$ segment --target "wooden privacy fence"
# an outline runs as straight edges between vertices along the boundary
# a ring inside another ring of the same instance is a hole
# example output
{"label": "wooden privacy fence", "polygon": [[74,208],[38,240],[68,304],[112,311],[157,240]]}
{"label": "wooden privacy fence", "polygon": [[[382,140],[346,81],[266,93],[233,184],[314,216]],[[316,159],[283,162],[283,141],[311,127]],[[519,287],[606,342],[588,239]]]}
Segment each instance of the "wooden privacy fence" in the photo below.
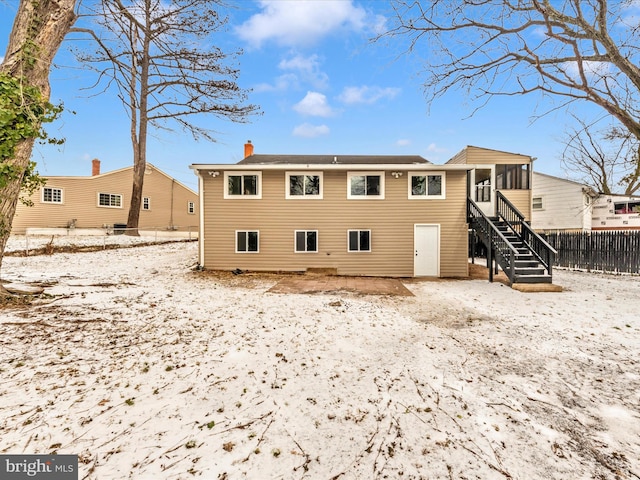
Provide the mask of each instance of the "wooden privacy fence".
{"label": "wooden privacy fence", "polygon": [[554,265],[562,267],[618,273],[631,273],[640,274],[640,231],[598,231],[596,232],[568,233],[558,233],[541,235],[557,252]]}

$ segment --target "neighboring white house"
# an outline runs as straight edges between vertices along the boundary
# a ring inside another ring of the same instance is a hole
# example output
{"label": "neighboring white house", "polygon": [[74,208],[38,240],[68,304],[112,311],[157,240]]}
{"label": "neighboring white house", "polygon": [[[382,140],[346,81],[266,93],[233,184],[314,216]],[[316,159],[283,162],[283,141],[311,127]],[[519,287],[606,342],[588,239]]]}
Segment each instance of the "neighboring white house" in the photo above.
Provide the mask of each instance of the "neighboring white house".
{"label": "neighboring white house", "polygon": [[532,180],[532,226],[535,230],[548,233],[559,231],[590,231],[592,227],[592,207],[594,200],[598,195],[594,190],[584,184],[533,171]]}
{"label": "neighboring white house", "polygon": [[592,219],[592,230],[640,230],[640,196],[605,195],[601,195],[593,202]]}
{"label": "neighboring white house", "polygon": [[547,233],[571,231],[628,230],[640,230],[640,196],[606,195],[595,192],[592,188],[580,183],[533,171],[532,182],[532,227],[537,231]]}

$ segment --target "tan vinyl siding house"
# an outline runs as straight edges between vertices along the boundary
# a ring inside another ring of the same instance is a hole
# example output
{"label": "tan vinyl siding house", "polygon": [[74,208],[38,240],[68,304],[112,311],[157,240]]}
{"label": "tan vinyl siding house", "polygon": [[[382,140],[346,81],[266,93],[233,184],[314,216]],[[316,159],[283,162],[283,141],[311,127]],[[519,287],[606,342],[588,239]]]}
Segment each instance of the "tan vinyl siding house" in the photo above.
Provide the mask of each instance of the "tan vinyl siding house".
{"label": "tan vinyl siding house", "polygon": [[467,213],[467,198],[479,197],[478,206],[490,216],[495,216],[496,186],[529,219],[531,212],[531,194],[530,187],[531,157],[475,147],[467,147],[444,165],[434,165],[420,156],[308,155],[253,155],[253,144],[245,144],[245,159],[235,164],[195,164],[190,166],[199,178],[200,202],[199,264],[204,269],[222,270],[303,272],[315,269],[329,270],[341,275],[412,277],[468,277],[469,227]]}
{"label": "tan vinyl siding house", "polygon": [[[201,212],[200,265],[206,269],[266,271],[305,271],[309,269],[334,269],[340,275],[386,276],[403,277],[421,276],[464,277],[468,275],[468,229],[466,217],[467,166],[435,166],[421,157],[297,156],[252,155],[236,165],[191,165],[200,178]],[[230,177],[237,178],[245,175],[259,178],[257,195],[229,196]],[[291,175],[297,178],[306,177],[320,180],[317,194],[292,197],[290,190]],[[370,177],[380,184],[380,195],[352,196],[350,188],[351,184]],[[413,177],[433,179],[437,184],[431,195],[412,196],[410,187]],[[239,251],[239,242],[248,242],[250,236],[258,241],[251,251]],[[350,247],[362,247],[356,242],[364,242],[364,251],[350,251]],[[304,239],[311,242],[311,252],[305,250]],[[296,245],[304,248],[296,252]]]}
{"label": "tan vinyl siding house", "polygon": [[[130,167],[101,174],[99,170],[99,162],[94,160],[93,176],[53,176],[47,178],[47,183],[30,197],[34,205],[29,207],[19,203],[12,227],[12,234],[23,234],[29,230],[69,228],[79,229],[112,229],[116,226],[126,225],[131,195],[134,168]],[[140,230],[197,231],[199,215],[199,205],[198,194],[148,163],[143,188],[143,203],[140,214],[139,225]]]}

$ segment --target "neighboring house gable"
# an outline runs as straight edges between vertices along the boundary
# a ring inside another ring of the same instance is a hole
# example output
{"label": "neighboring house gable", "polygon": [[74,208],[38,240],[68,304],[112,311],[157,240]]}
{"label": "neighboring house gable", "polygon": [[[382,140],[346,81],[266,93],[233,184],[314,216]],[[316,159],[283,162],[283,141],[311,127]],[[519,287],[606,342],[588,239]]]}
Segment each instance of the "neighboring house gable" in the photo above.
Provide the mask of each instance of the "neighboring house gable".
{"label": "neighboring house gable", "polygon": [[[99,170],[99,162],[94,160],[92,176],[52,176],[47,178],[47,183],[31,196],[33,206],[29,207],[21,203],[18,204],[12,227],[12,234],[23,234],[30,228],[70,228],[84,229],[111,228],[115,225],[125,225],[127,221],[133,181],[133,168],[129,167],[101,174]],[[139,223],[139,228],[149,230],[172,230],[197,231],[199,216],[199,207],[198,194],[150,164],[147,164]]]}
{"label": "neighboring house gable", "polygon": [[567,231],[590,231],[592,226],[592,215],[593,201],[597,195],[595,191],[584,184],[537,172],[534,172],[532,190],[532,228],[542,232]]}

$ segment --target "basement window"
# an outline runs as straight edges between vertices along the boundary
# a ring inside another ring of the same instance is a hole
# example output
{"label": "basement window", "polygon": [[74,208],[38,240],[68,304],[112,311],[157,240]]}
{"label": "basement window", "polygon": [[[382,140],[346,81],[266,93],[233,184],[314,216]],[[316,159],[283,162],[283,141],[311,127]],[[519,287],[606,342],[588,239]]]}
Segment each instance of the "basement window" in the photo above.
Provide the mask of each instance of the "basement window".
{"label": "basement window", "polygon": [[371,230],[348,230],[348,252],[371,252]]}
{"label": "basement window", "polygon": [[236,231],[236,253],[259,253],[259,231]]}
{"label": "basement window", "polygon": [[295,253],[318,253],[318,231],[314,230],[309,231],[295,231]]}

